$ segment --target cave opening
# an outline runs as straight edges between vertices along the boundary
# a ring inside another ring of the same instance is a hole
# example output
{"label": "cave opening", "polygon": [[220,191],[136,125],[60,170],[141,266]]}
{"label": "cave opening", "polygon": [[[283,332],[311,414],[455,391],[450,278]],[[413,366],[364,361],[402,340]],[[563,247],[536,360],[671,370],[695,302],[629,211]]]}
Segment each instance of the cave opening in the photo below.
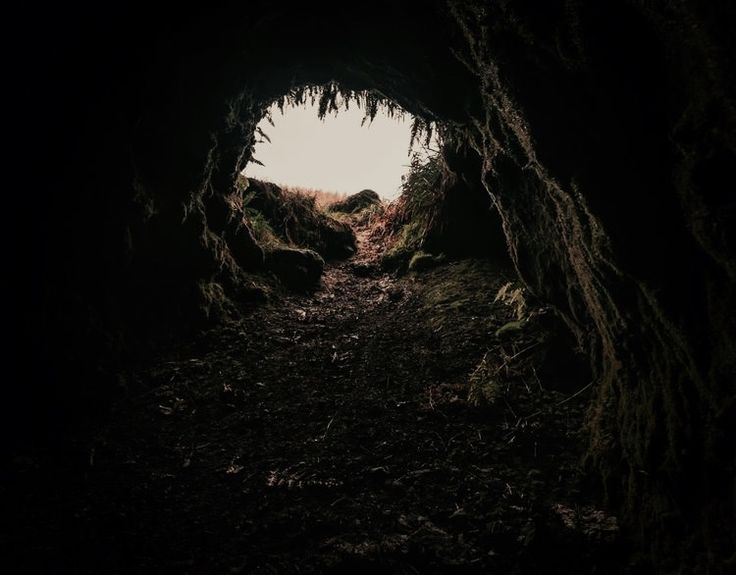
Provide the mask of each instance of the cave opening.
{"label": "cave opening", "polygon": [[407,171],[411,153],[419,151],[419,142],[411,142],[412,118],[401,110],[390,110],[380,107],[372,120],[358,102],[345,106],[344,102],[337,103],[337,110],[328,110],[321,118],[319,104],[316,98],[309,102],[286,104],[282,109],[277,102],[272,104],[256,128],[257,143],[250,161],[241,175],[282,185],[333,194],[335,198],[343,197],[363,189],[376,190],[383,199],[392,200],[399,196],[402,178]]}
{"label": "cave opening", "polygon": [[[219,4],[163,12],[131,5],[111,19],[72,8],[35,19],[33,39],[21,57],[11,127],[20,154],[9,209],[38,233],[7,233],[14,273],[2,286],[14,308],[14,343],[3,351],[15,377],[5,385],[6,480],[11,556],[21,571],[126,571],[343,572],[348,569],[429,572],[729,573],[736,561],[734,346],[734,204],[726,182],[735,154],[733,7],[685,2],[665,7],[642,3],[494,3],[481,0],[432,0],[421,12],[407,3],[378,2],[369,10],[277,6],[261,0],[221,9]],[[324,210],[289,195],[279,185],[242,178],[268,105],[297,86],[331,86],[355,93],[377,95],[429,125],[440,125],[440,153],[410,166],[406,193],[390,205]],[[47,115],[51,85],[56,113]],[[25,151],[43,148],[44,162]]]}

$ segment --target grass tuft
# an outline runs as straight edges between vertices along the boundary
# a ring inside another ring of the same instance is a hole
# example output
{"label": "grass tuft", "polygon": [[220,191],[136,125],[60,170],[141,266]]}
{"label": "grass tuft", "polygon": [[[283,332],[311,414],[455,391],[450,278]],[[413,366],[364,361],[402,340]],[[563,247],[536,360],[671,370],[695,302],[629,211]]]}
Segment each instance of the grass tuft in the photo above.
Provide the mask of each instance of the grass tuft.
{"label": "grass tuft", "polygon": [[329,199],[333,194],[291,186],[283,188],[271,183],[240,177],[239,189],[244,189],[242,204],[246,219],[258,244],[267,251],[284,247],[295,247],[313,249],[325,258],[346,257],[354,253],[355,245],[354,235],[350,226],[335,219],[319,206],[318,199]]}
{"label": "grass tuft", "polygon": [[443,158],[439,153],[424,155],[416,153],[412,156],[408,172],[403,178],[401,196],[387,207],[371,232],[371,239],[382,240],[386,246],[382,262],[383,268],[405,271],[414,254],[422,250],[426,237],[434,222],[443,196],[443,183],[447,173]]}

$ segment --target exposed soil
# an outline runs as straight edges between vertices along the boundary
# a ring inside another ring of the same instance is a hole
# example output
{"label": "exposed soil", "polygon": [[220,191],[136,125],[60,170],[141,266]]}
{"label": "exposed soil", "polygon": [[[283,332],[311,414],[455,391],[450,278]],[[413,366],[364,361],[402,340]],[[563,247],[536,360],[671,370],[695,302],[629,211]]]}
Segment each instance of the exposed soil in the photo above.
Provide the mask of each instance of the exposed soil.
{"label": "exposed soil", "polygon": [[[424,274],[397,279],[379,272],[364,244],[356,260],[328,265],[321,288],[315,294],[287,296],[251,310],[243,320],[204,334],[155,362],[122,375],[131,389],[148,389],[121,401],[93,441],[78,441],[61,456],[20,458],[4,484],[14,530],[7,541],[20,571],[91,573],[376,573],[619,573],[616,519],[607,516],[586,493],[579,469],[579,437],[585,394],[574,397],[543,390],[543,383],[512,379],[503,398],[490,407],[469,406],[467,380],[507,313],[492,297],[504,279],[491,265],[478,262],[451,264]],[[511,343],[497,346],[511,357],[520,350]],[[447,302],[437,302],[437,290],[449,289]],[[470,269],[474,275],[473,285],[462,278]]]}

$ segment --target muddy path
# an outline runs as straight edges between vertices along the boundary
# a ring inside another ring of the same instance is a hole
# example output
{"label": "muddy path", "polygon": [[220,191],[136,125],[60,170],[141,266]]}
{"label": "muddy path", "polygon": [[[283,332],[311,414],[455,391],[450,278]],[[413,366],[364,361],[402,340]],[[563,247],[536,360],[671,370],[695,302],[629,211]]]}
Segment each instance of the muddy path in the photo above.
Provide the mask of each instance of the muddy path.
{"label": "muddy path", "polygon": [[[467,376],[487,350],[487,341],[503,320],[488,294],[468,290],[460,300],[450,292],[445,301],[426,297],[446,290],[449,277],[463,290],[462,264],[455,264],[418,276],[396,279],[379,272],[364,254],[362,259],[328,265],[321,289],[310,295],[291,295],[251,310],[244,319],[205,334],[141,368],[121,375],[136,392],[121,402],[93,440],[76,443],[62,458],[27,461],[12,479],[14,533],[7,541],[23,571],[89,573],[376,573],[612,573],[616,571],[616,521],[599,510],[581,480],[578,444],[583,402],[524,384],[510,390],[498,405],[480,408],[467,404]],[[486,277],[489,291],[503,280],[490,266],[472,268]]]}

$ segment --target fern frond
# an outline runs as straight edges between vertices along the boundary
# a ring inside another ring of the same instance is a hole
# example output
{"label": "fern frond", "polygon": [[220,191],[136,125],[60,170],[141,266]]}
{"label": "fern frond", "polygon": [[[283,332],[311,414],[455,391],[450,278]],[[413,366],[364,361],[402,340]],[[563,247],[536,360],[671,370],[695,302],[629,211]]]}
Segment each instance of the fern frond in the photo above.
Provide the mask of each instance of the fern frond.
{"label": "fern frond", "polygon": [[263,140],[269,143],[271,143],[271,139],[270,138],[260,127],[256,127],[256,132],[262,139]]}

